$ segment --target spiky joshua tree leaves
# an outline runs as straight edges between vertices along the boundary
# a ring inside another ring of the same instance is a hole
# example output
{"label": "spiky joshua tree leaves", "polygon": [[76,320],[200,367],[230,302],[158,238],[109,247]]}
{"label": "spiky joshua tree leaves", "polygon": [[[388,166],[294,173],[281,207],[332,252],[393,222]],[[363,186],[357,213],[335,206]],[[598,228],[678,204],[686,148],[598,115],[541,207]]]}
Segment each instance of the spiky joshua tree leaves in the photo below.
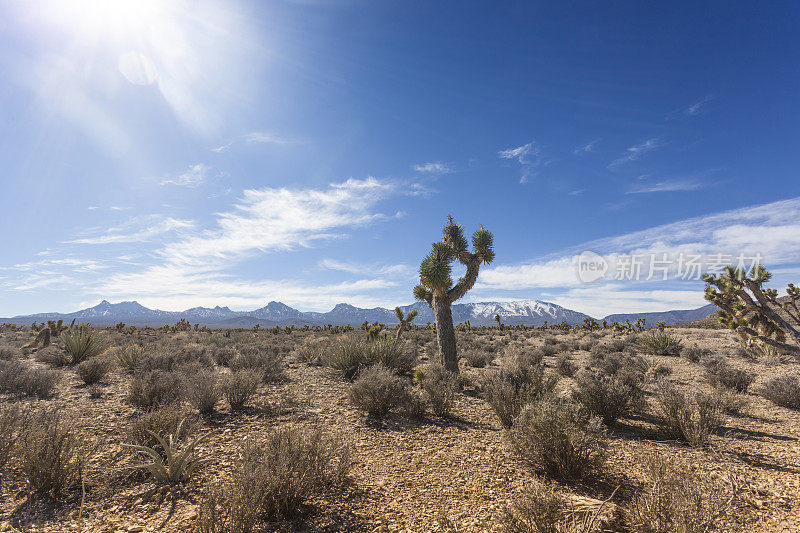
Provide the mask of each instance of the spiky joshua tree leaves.
{"label": "spiky joshua tree leaves", "polygon": [[407,330],[410,326],[412,321],[416,318],[418,312],[416,309],[412,310],[406,315],[403,314],[402,310],[399,306],[395,308],[395,312],[398,320],[398,327],[396,335],[396,339],[399,340],[403,332]]}
{"label": "spiky joshua tree leaves", "polygon": [[[800,357],[800,312],[796,303],[800,296],[800,289],[789,283],[786,291],[788,298],[783,302],[778,302],[778,290],[765,288],[762,285],[771,279],[771,273],[761,265],[757,265],[748,274],[742,269],[728,266],[721,275],[705,275],[702,280],[706,282],[705,299],[719,307],[718,315],[721,322],[736,332],[745,344],[749,345],[755,340],[773,346],[781,351]],[[798,344],[786,343],[787,335]],[[789,320],[785,319],[779,311],[781,308]]]}
{"label": "spiky joshua tree leaves", "polygon": [[[441,241],[433,243],[431,253],[424,258],[420,266],[420,284],[414,288],[414,295],[416,299],[427,302],[434,311],[439,352],[442,363],[448,371],[458,372],[455,333],[451,309],[451,305],[466,294],[475,285],[481,264],[488,264],[493,261],[495,254],[493,250],[493,236],[489,231],[482,227],[471,236],[474,252],[470,252],[467,240],[464,236],[462,226],[455,223],[452,217],[448,215],[448,221],[444,227]],[[452,278],[452,263],[457,260],[467,268],[464,275],[454,286]]]}

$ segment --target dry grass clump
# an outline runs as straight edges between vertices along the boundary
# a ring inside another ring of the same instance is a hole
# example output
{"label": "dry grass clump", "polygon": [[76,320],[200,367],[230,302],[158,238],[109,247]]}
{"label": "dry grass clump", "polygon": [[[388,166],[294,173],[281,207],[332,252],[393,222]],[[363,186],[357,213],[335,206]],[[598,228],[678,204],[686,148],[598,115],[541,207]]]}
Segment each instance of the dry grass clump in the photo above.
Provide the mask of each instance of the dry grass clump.
{"label": "dry grass clump", "polygon": [[346,379],[354,379],[361,370],[377,362],[381,362],[388,368],[399,374],[409,373],[416,366],[417,358],[415,350],[406,350],[402,343],[390,338],[369,340],[352,336],[347,336],[330,346],[324,356],[325,363],[341,372]]}
{"label": "dry grass clump", "polygon": [[231,410],[242,410],[255,394],[263,378],[263,373],[252,369],[235,370],[221,378],[221,390],[228,403]]}
{"label": "dry grass clump", "polygon": [[12,360],[4,361],[0,360],[0,392],[40,397],[50,397],[62,377],[61,372],[53,369],[31,367],[21,360]]}
{"label": "dry grass clump", "polygon": [[599,419],[591,418],[588,412],[574,403],[550,397],[546,397],[538,401],[528,405],[522,410],[510,431],[510,437],[513,450],[522,460],[534,469],[557,479],[581,479],[598,470],[604,462],[606,445],[605,439]]}
{"label": "dry grass clump", "polygon": [[606,425],[614,426],[619,418],[629,416],[642,407],[644,392],[640,382],[637,378],[630,379],[631,374],[625,376],[607,375],[597,370],[588,369],[580,372],[576,378],[576,384],[573,390],[573,398],[592,414],[601,418]]}
{"label": "dry grass clump", "polygon": [[535,479],[525,487],[523,493],[505,512],[502,518],[503,531],[510,533],[598,533],[602,531],[613,531],[607,527],[615,518],[612,504],[592,500],[591,505],[586,508],[577,506],[572,499],[566,498],[553,489],[555,488]]}
{"label": "dry grass clump", "polygon": [[755,374],[739,369],[733,368],[721,357],[708,358],[703,362],[706,370],[706,377],[710,385],[716,388],[724,388],[736,391],[742,393],[746,392],[749,387],[755,379]]}
{"label": "dry grass clump", "polygon": [[101,357],[92,357],[94,358],[87,359],[78,364],[75,368],[77,375],[85,384],[90,385],[100,382],[109,372],[111,365],[109,360]]}
{"label": "dry grass clump", "polygon": [[129,389],[127,401],[136,407],[147,410],[157,406],[180,402],[184,396],[185,375],[177,371],[158,370],[140,372],[133,376],[129,384]]}
{"label": "dry grass clump", "polygon": [[377,417],[384,416],[391,410],[401,405],[405,399],[407,392],[407,383],[381,363],[377,363],[360,372],[358,377],[349,389],[349,401],[358,409],[365,412],[370,416]]}
{"label": "dry grass clump", "polygon": [[525,405],[553,392],[558,380],[556,376],[546,375],[543,364],[527,365],[518,360],[514,360],[486,377],[482,386],[484,397],[500,420],[504,428],[511,428],[515,419]]}
{"label": "dry grass clump", "polygon": [[0,477],[4,472],[8,461],[15,446],[21,430],[27,417],[26,413],[20,406],[12,404],[0,404]]}
{"label": "dry grass clump", "polygon": [[685,346],[681,351],[680,355],[685,359],[691,362],[697,363],[701,361],[701,359],[706,358],[711,355],[711,350],[706,348],[702,348],[692,345],[694,346]]}
{"label": "dry grass clump", "polygon": [[244,533],[266,529],[266,524],[272,521],[297,515],[303,504],[313,497],[333,492],[343,485],[350,467],[350,457],[349,446],[340,438],[326,435],[321,429],[308,430],[290,426],[277,429],[260,442],[248,442],[242,450],[240,458],[234,463],[229,482],[221,485],[209,492],[199,508],[196,527],[198,531],[210,533],[225,531]]}
{"label": "dry grass clump", "polygon": [[791,409],[800,410],[800,381],[797,376],[791,376],[787,375],[770,379],[764,385],[760,395],[777,405]]}
{"label": "dry grass clump", "polygon": [[172,404],[158,407],[144,413],[133,420],[127,428],[125,438],[126,443],[150,447],[158,446],[158,440],[152,435],[169,435],[175,433],[179,424],[183,421],[184,425],[181,436],[185,437],[191,434],[194,427],[191,419],[187,417],[187,413],[185,409],[177,405]]}
{"label": "dry grass clump", "polygon": [[657,404],[662,420],[663,428],[667,430],[670,437],[687,443],[694,447],[706,447],[710,442],[710,436],[722,423],[722,407],[718,398],[698,391],[687,393],[682,392],[668,382],[663,381],[658,384]]}
{"label": "dry grass clump", "polygon": [[659,453],[648,453],[641,458],[648,480],[645,491],[634,498],[626,508],[624,514],[625,530],[638,533],[658,533],[695,532],[715,530],[719,525],[719,519],[733,507],[731,505],[736,493],[732,481],[719,477],[711,477],[692,470],[684,463],[670,459]]}
{"label": "dry grass clump", "polygon": [[77,433],[71,422],[57,410],[42,410],[35,413],[29,423],[21,432],[17,444],[17,456],[20,467],[29,485],[31,492],[56,496],[63,493],[73,487],[79,479],[86,459],[84,451]]}
{"label": "dry grass clump", "polygon": [[430,364],[425,367],[420,384],[422,390],[426,396],[431,409],[437,416],[445,418],[449,416],[455,399],[455,394],[458,387],[458,377],[447,371],[442,365],[436,364]]}
{"label": "dry grass clump", "polygon": [[648,354],[663,356],[679,356],[683,347],[682,342],[676,337],[664,330],[658,329],[654,329],[639,336],[638,342],[642,349]]}

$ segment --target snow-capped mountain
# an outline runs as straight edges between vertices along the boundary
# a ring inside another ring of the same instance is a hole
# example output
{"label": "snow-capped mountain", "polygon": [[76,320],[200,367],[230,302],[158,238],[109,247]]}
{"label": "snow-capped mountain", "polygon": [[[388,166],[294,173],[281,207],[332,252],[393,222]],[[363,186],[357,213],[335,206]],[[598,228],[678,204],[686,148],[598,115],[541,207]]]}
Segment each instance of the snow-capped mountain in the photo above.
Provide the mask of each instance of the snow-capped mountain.
{"label": "snow-capped mountain", "polygon": [[[213,308],[197,307],[178,312],[147,309],[136,301],[113,304],[105,300],[96,306],[71,313],[44,313],[0,319],[0,323],[5,322],[28,324],[34,321],[63,320],[69,323],[73,318],[79,323],[88,323],[99,326],[112,325],[121,322],[129,325],[146,326],[161,326],[185,319],[192,324],[200,324],[212,327],[249,327],[259,324],[263,327],[278,325],[360,325],[365,321],[393,325],[397,322],[394,310],[380,307],[364,309],[344,303],[338,304],[329,312],[302,312],[280,302],[273,301],[255,311],[233,311],[227,307],[217,306]],[[503,324],[537,326],[544,323],[557,324],[565,321],[573,325],[580,325],[589,316],[551,303],[535,300],[498,301],[456,304],[452,306],[453,321],[457,323],[469,321],[473,326],[494,325],[497,314]],[[670,311],[659,313],[657,318],[671,324],[680,322],[680,316],[695,319],[700,315],[714,313],[706,307],[697,310],[687,311]],[[423,324],[436,321],[432,310],[424,301],[401,307],[405,314],[415,308],[419,313],[414,323]],[[648,316],[648,325],[655,325],[647,313],[639,315],[612,315],[606,318],[629,317]],[[669,320],[674,313],[674,320]]]}

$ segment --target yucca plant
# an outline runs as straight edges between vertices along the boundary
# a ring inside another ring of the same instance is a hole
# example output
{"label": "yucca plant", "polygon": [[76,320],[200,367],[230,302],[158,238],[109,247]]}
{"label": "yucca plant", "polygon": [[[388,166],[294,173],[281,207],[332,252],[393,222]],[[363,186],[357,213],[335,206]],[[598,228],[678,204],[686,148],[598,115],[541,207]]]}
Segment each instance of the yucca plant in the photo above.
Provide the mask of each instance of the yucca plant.
{"label": "yucca plant", "polygon": [[152,458],[152,462],[136,465],[131,468],[144,469],[150,472],[156,482],[160,484],[176,484],[186,480],[200,467],[206,462],[195,453],[197,446],[210,436],[213,432],[207,433],[197,438],[181,449],[180,444],[180,437],[184,426],[185,418],[178,425],[174,433],[165,438],[151,431],[147,430],[158,442],[164,454],[153,448],[141,445],[127,444],[122,445]]}
{"label": "yucca plant", "polygon": [[65,351],[70,357],[71,364],[77,364],[87,359],[98,355],[103,352],[104,347],[98,338],[90,328],[86,325],[82,325],[76,328],[72,328],[64,333]]}
{"label": "yucca plant", "polygon": [[145,350],[143,346],[136,345],[132,345],[117,350],[115,354],[116,360],[120,367],[127,371],[131,372],[135,369],[139,362],[141,360]]}
{"label": "yucca plant", "polygon": [[675,337],[666,331],[661,329],[654,329],[640,337],[639,342],[646,353],[654,355],[665,356],[677,356],[681,353],[682,345],[681,340]]}

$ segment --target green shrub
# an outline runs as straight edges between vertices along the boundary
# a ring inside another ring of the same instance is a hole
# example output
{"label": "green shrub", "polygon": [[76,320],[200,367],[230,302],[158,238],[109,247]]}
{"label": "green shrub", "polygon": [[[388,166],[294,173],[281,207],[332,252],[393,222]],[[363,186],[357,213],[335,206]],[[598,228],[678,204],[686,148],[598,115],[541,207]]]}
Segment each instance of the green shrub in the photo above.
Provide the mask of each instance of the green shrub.
{"label": "green shrub", "polygon": [[94,331],[90,328],[86,326],[81,326],[76,328],[71,328],[62,334],[65,346],[64,350],[70,359],[70,364],[77,364],[89,358],[97,356],[103,352],[105,348]]}
{"label": "green shrub", "polygon": [[256,370],[248,369],[244,369],[234,371],[222,377],[221,384],[222,391],[232,411],[243,409],[257,391],[259,383],[263,380],[263,374]]}
{"label": "green shrub", "polygon": [[406,351],[401,343],[393,339],[377,339],[372,341],[355,337],[349,336],[332,345],[328,350],[324,357],[327,364],[336,370],[340,371],[346,379],[354,379],[361,370],[379,361],[395,372],[403,374],[411,371],[416,363],[416,354],[412,351]]}
{"label": "green shrub", "polygon": [[639,344],[646,353],[661,356],[679,356],[683,346],[681,340],[664,330],[658,329],[654,329],[639,336]]}
{"label": "green shrub", "polygon": [[43,410],[36,413],[19,435],[17,455],[20,467],[32,491],[36,493],[57,496],[74,486],[80,477],[86,457],[77,433],[72,424],[56,410]]}
{"label": "green shrub", "polygon": [[697,391],[688,394],[681,391],[668,382],[664,381],[658,384],[657,404],[662,418],[662,425],[667,431],[670,437],[683,441],[695,447],[703,447],[709,444],[711,435],[722,423],[722,408],[719,401],[716,397]]}
{"label": "green shrub", "polygon": [[109,361],[103,358],[97,357],[92,357],[94,358],[87,359],[78,364],[75,369],[78,376],[85,384],[90,385],[100,382],[107,374],[110,368]]}
{"label": "green shrub", "polygon": [[365,412],[370,416],[378,417],[383,416],[403,402],[407,393],[407,385],[404,380],[400,378],[379,362],[361,371],[355,382],[351,385],[349,393],[349,401],[358,409]]}
{"label": "green shrub", "polygon": [[796,410],[800,410],[800,380],[795,376],[786,375],[770,379],[764,384],[761,395],[768,400],[780,406]]}
{"label": "green shrub", "polygon": [[581,479],[594,472],[603,464],[605,457],[605,440],[599,420],[590,418],[589,413],[576,404],[550,397],[546,397],[526,406],[518,416],[510,432],[510,436],[513,450],[524,462],[537,471],[541,471],[556,479]]}

